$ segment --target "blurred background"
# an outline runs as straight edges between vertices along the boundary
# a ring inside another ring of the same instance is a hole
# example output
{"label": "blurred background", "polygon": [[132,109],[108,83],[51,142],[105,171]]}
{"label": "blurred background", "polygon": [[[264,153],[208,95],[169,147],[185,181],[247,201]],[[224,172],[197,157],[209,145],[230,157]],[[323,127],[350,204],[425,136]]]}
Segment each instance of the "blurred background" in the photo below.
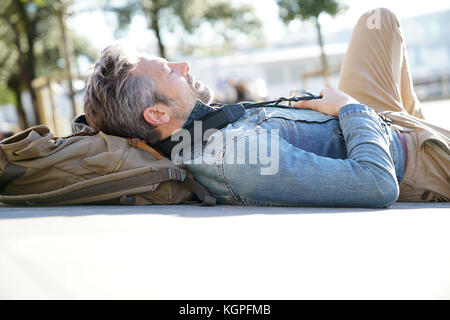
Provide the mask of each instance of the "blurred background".
{"label": "blurred background", "polygon": [[68,135],[71,131],[70,121],[76,115],[83,112],[83,95],[90,67],[104,47],[119,39],[141,51],[166,58],[171,61],[189,61],[192,74],[216,91],[216,102],[257,101],[288,95],[290,90],[302,88],[318,93],[325,86],[337,86],[340,68],[353,27],[362,13],[377,7],[387,7],[396,13],[403,25],[408,55],[416,92],[424,107],[425,115],[431,122],[450,128],[450,2],[435,0],[388,1],[382,0],[359,1],[351,0],[153,0],[1,0],[0,5],[0,139],[36,124],[45,124],[58,136]]}

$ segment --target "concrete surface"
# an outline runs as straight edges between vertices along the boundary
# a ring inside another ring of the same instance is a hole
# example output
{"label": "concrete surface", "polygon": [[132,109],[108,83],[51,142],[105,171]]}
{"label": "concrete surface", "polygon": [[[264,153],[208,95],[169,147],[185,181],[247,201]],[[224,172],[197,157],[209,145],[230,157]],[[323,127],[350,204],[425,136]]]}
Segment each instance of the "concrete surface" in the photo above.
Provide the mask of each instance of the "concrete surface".
{"label": "concrete surface", "polygon": [[[135,207],[109,206],[80,206],[29,208],[0,206],[0,299],[450,299],[450,203],[397,203],[390,208],[381,210],[338,208],[280,208],[219,206],[210,208],[194,206],[157,206]],[[425,103],[425,115],[433,122],[449,128],[450,102]]]}
{"label": "concrete surface", "polygon": [[450,203],[423,204],[398,203],[389,209],[297,208],[237,207],[157,206],[135,207],[105,206],[79,206],[38,208],[0,207],[0,299],[277,299],[450,299]]}

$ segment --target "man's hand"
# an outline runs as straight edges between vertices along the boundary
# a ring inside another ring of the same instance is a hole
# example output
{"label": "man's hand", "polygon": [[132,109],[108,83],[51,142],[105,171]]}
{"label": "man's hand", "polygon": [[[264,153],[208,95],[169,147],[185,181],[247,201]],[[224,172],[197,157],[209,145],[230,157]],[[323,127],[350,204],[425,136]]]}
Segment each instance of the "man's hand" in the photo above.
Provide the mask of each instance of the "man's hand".
{"label": "man's hand", "polygon": [[340,109],[347,104],[358,103],[355,99],[343,92],[336,89],[328,88],[322,90],[320,94],[322,97],[322,99],[308,100],[298,101],[293,103],[294,108],[306,109],[310,109],[318,111],[328,115],[337,116]]}

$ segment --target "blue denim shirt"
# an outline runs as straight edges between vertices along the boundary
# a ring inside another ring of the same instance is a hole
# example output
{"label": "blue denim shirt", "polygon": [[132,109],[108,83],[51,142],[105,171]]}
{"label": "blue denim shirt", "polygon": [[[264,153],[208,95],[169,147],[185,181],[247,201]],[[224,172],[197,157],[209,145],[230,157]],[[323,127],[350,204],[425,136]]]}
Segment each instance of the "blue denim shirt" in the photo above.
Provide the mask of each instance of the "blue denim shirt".
{"label": "blue denim shirt", "polygon": [[[381,119],[371,108],[358,104],[349,104],[340,109],[338,118],[310,110],[289,108],[267,107],[248,109],[239,120],[214,133],[198,148],[193,150],[190,157],[172,159],[176,162],[183,162],[194,175],[198,181],[214,195],[219,203],[244,205],[285,206],[322,206],[387,207],[397,200],[399,191],[398,183],[401,181],[404,170],[404,159],[400,141],[394,131],[384,123]],[[214,109],[207,106],[198,101],[186,124],[192,123]]]}

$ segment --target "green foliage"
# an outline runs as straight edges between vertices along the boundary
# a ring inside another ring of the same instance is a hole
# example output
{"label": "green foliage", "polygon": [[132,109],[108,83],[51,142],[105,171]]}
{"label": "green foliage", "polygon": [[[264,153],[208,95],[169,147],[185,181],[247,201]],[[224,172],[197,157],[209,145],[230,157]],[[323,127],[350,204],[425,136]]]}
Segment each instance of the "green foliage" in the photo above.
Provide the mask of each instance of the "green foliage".
{"label": "green foliage", "polygon": [[125,30],[135,15],[140,14],[144,16],[148,23],[148,27],[154,31],[159,44],[161,56],[165,56],[164,47],[164,35],[168,33],[176,33],[180,41],[181,46],[187,48],[191,45],[195,45],[185,36],[194,34],[202,25],[206,24],[227,42],[236,34],[242,34],[251,35],[258,34],[261,23],[254,15],[252,7],[244,5],[237,7],[233,6],[229,1],[223,0],[138,0],[127,0],[122,6],[107,6],[106,9],[116,13],[118,24],[118,32]]}
{"label": "green foliage", "polygon": [[[61,36],[55,13],[62,2],[58,0],[20,0],[25,6],[27,17],[21,16],[18,8],[14,6],[14,0],[2,0],[0,7],[0,85],[5,82],[10,74],[18,73],[21,66],[20,61],[20,55],[24,61],[30,49],[26,40],[27,36],[32,35],[33,54],[35,59],[36,71],[36,77],[54,75],[62,71],[58,64],[60,58]],[[69,36],[71,40],[75,56],[79,56],[83,55],[93,62],[96,58],[96,50],[84,39],[79,36],[74,32],[69,30]],[[26,27],[34,29],[28,31],[29,35],[27,33]],[[25,17],[29,20],[27,23]]]}
{"label": "green foliage", "polygon": [[288,24],[291,20],[298,19],[303,20],[314,19],[316,28],[318,43],[321,50],[321,57],[322,70],[325,82],[328,87],[331,86],[330,79],[328,73],[328,64],[326,55],[324,49],[324,41],[319,20],[320,13],[326,13],[332,16],[334,16],[347,8],[337,0],[276,0],[279,7],[279,14],[284,23]]}
{"label": "green foliage", "polygon": [[0,85],[0,105],[7,104],[12,104],[16,103],[16,100],[12,91],[5,86]]}
{"label": "green foliage", "polygon": [[[62,5],[70,4],[70,1],[56,0],[1,0],[0,6],[0,103],[17,102],[11,93],[11,88],[32,92],[31,82],[35,77],[60,74],[61,70],[58,62],[60,58],[61,36],[55,11],[60,9]],[[75,55],[84,55],[93,61],[96,55],[95,51],[86,41],[73,34],[73,44]],[[35,108],[36,104],[32,101]]]}
{"label": "green foliage", "polygon": [[45,3],[50,1],[46,0],[48,1],[44,0],[21,0],[22,3],[33,3],[39,7],[40,8],[42,8],[47,4]]}
{"label": "green foliage", "polygon": [[286,23],[298,18],[304,20],[311,18],[318,18],[321,13],[324,12],[332,16],[336,15],[341,11],[345,9],[346,7],[338,1],[334,0],[276,0],[279,7],[279,13],[282,20]]}

